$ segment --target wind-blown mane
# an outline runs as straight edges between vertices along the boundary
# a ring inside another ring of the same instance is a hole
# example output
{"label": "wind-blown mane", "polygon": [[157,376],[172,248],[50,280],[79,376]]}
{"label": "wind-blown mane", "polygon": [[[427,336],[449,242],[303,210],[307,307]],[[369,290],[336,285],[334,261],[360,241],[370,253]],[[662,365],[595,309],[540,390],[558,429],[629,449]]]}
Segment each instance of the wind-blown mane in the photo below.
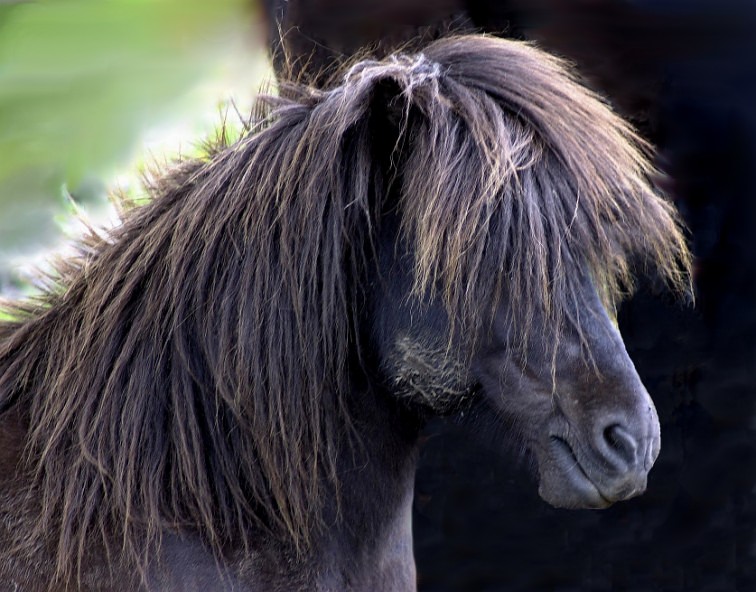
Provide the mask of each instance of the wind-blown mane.
{"label": "wind-blown mane", "polygon": [[307,548],[319,528],[324,491],[337,486],[336,461],[338,441],[352,436],[347,400],[360,338],[360,290],[374,266],[370,259],[383,213],[390,208],[401,217],[401,239],[415,258],[415,292],[441,297],[452,320],[479,326],[486,313],[479,304],[500,296],[512,300],[512,325],[524,335],[537,310],[559,327],[569,320],[580,270],[588,266],[610,303],[629,282],[633,258],[653,264],[673,285],[685,284],[688,255],[674,212],[651,188],[647,147],[601,100],[574,81],[565,64],[528,45],[482,37],[459,37],[433,43],[422,54],[355,63],[331,91],[290,87],[286,99],[262,98],[272,107],[259,126],[235,143],[216,147],[207,158],[181,164],[150,187],[151,202],[125,213],[122,225],[101,238],[94,235],[80,245],[80,256],[59,266],[59,278],[40,300],[12,305],[13,321],[0,324],[0,408],[17,408],[30,430],[21,469],[34,476],[28,503],[41,517],[18,542],[25,549],[55,536],[58,575],[67,577],[92,536],[120,545],[141,565],[166,527],[196,531],[217,554],[234,544],[252,548],[261,533],[299,550]]}

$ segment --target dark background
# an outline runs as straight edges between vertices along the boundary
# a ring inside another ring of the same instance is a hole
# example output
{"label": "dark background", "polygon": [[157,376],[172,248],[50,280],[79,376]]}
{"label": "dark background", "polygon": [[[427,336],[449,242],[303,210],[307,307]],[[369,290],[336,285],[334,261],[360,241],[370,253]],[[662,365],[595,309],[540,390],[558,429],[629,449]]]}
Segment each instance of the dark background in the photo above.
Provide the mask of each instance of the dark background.
{"label": "dark background", "polygon": [[621,308],[619,321],[627,348],[656,404],[662,425],[662,450],[645,495],[603,511],[556,511],[538,499],[527,456],[478,414],[435,420],[425,429],[416,484],[414,524],[419,586],[422,591],[593,591],[756,591],[756,496],[756,200],[756,2],[728,0],[404,0],[266,0],[270,42],[276,51],[281,30],[287,50],[295,56],[314,52],[316,60],[293,74],[324,84],[319,69],[371,42],[379,55],[418,35],[428,40],[448,30],[482,31],[534,41],[575,61],[588,82],[600,90],[659,147],[659,165],[669,176],[665,186],[688,224],[695,263],[696,307],[683,307],[659,290],[653,278],[643,278],[639,293]]}

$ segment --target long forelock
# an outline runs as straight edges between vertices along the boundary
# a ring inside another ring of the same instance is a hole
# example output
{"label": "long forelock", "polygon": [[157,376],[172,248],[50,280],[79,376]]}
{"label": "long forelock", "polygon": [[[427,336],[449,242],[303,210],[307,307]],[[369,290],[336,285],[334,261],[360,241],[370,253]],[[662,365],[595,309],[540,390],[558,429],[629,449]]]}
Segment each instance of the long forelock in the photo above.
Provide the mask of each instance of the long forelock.
{"label": "long forelock", "polygon": [[536,316],[544,318],[557,334],[566,322],[581,327],[573,311],[583,305],[579,285],[584,274],[590,274],[608,309],[632,289],[635,265],[653,268],[676,290],[688,290],[690,258],[677,214],[651,183],[657,173],[650,162],[651,148],[596,95],[578,83],[566,64],[525,44],[478,37],[443,40],[425,51],[426,60],[442,64],[441,73],[424,93],[417,87],[412,89],[419,111],[402,170],[405,237],[415,245],[417,294],[439,293],[452,317],[473,329],[464,333],[475,335],[484,318],[490,318],[490,305],[502,297],[509,298],[512,329],[526,340]]}

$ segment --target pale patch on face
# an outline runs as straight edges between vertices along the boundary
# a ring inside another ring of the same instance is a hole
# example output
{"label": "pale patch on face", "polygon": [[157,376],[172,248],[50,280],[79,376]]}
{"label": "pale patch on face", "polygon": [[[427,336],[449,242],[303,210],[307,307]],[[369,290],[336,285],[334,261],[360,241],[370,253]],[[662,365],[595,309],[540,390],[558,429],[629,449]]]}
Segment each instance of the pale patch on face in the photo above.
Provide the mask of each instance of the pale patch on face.
{"label": "pale patch on face", "polygon": [[390,361],[390,369],[395,395],[402,400],[427,408],[438,414],[446,414],[456,411],[469,400],[474,391],[472,381],[463,363],[454,356],[454,352],[446,348],[429,345],[405,335],[401,335],[396,339],[395,352]]}

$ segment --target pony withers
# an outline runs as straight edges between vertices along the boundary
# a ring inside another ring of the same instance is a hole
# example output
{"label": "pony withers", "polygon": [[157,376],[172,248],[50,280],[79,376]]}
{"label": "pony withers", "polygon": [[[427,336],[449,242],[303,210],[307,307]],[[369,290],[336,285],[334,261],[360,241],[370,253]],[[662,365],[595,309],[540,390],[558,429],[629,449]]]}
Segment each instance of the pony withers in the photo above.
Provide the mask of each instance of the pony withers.
{"label": "pony withers", "polygon": [[633,266],[655,269],[677,291],[687,290],[689,257],[675,212],[650,185],[649,148],[599,98],[578,84],[563,63],[528,44],[471,36],[435,41],[421,54],[352,63],[328,92],[292,85],[279,97],[260,98],[267,110],[239,141],[213,145],[206,158],[181,163],[149,186],[151,202],[125,211],[120,227],[82,240],[76,257],[63,261],[41,297],[6,306],[13,319],[0,325],[0,582],[24,590],[413,590],[415,585],[410,518],[419,429],[432,415],[487,408],[534,454],[539,492],[549,504],[570,508],[601,508],[641,493],[660,447],[659,426],[653,404],[632,365],[613,320],[614,306],[631,287]]}

